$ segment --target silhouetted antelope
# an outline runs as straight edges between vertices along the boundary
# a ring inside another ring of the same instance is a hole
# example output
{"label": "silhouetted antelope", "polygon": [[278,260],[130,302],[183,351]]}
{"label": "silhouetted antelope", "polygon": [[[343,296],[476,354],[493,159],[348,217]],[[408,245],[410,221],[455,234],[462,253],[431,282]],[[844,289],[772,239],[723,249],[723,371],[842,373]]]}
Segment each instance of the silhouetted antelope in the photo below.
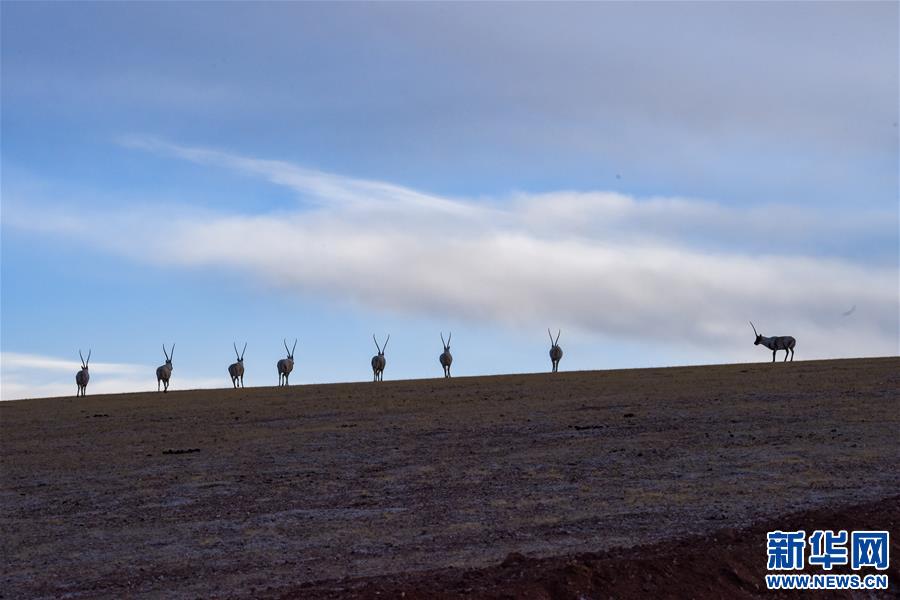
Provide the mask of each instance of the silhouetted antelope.
{"label": "silhouetted antelope", "polygon": [[160,391],[160,382],[164,384],[163,393],[167,392],[171,375],[173,369],[172,358],[174,355],[174,342],[170,353],[166,353],[165,345],[163,343],[163,349],[166,360],[165,364],[156,369],[156,374],[158,382],[158,391]]}
{"label": "silhouetted antelope", "polygon": [[453,359],[453,358],[450,352],[450,341],[452,338],[452,332],[449,334],[447,342],[444,341],[441,331],[441,336],[443,347],[443,352],[439,357],[439,361],[443,368],[445,378],[451,378],[450,369]]}
{"label": "silhouetted antelope", "polygon": [[371,361],[371,365],[373,370],[373,381],[383,381],[383,371],[386,365],[386,360],[384,355],[384,351],[391,335],[389,333],[383,347],[379,346],[373,333],[373,340],[375,343],[379,353],[373,357]]}
{"label": "silhouetted antelope", "polygon": [[787,362],[789,352],[791,362],[793,361],[794,349],[796,342],[795,338],[790,336],[783,336],[765,337],[761,335],[755,330],[755,326],[750,322],[756,337],[754,345],[763,345],[773,352],[772,362],[774,363],[777,351],[781,350],[785,350],[785,357],[784,361]]}
{"label": "silhouetted antelope", "polygon": [[81,371],[77,372],[75,377],[77,388],[76,397],[86,395],[86,388],[89,382],[90,377],[88,367],[91,355],[91,351],[89,348],[89,354],[86,361],[84,358],[79,348],[79,354],[82,364]]}
{"label": "silhouetted antelope", "polygon": [[292,372],[294,365],[294,350],[296,349],[297,339],[294,341],[293,349],[289,350],[286,343],[286,338],[282,341],[287,352],[287,357],[278,361],[277,364],[277,368],[279,376],[279,386],[283,385],[287,386],[290,373]]}
{"label": "silhouetted antelope", "polygon": [[552,372],[556,373],[558,370],[558,365],[563,355],[563,352],[561,348],[558,344],[558,342],[561,332],[560,330],[555,341],[549,329],[548,330],[548,335],[550,336],[551,346],[549,353],[552,363]]}
{"label": "silhouetted antelope", "polygon": [[243,387],[244,364],[244,360],[243,356],[247,346],[247,342],[239,355],[235,344],[233,342],[234,349],[236,353],[237,362],[229,365],[228,370],[234,388],[239,387],[238,380],[240,383],[240,387]]}

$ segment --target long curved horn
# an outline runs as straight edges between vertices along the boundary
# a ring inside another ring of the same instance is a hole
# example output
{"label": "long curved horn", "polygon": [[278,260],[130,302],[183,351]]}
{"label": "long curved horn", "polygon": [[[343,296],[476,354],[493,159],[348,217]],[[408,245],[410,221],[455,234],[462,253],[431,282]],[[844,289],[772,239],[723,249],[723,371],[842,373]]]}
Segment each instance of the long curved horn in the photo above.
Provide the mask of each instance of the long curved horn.
{"label": "long curved horn", "polygon": [[85,368],[85,362],[81,351],[79,348],[79,355],[81,359],[82,367],[83,368]]}
{"label": "long curved horn", "polygon": [[559,329],[558,334],[554,343],[554,345],[558,345],[558,341],[561,334],[561,329],[560,331]]}
{"label": "long curved horn", "polygon": [[390,334],[388,334],[387,338],[383,347],[381,351],[383,353],[385,350],[390,338]]}
{"label": "long curved horn", "polygon": [[755,334],[756,335],[758,336],[759,335],[755,328],[755,327],[752,323],[752,321],[748,323],[752,324],[751,325]]}
{"label": "long curved horn", "polygon": [[377,351],[378,349],[379,354],[382,352],[381,347],[378,345],[377,340],[375,336],[375,334],[373,334],[373,341],[376,345]]}
{"label": "long curved horn", "polygon": [[92,351],[93,350],[89,349],[89,353],[86,361],[85,362],[85,368],[87,368],[88,367],[91,356]]}
{"label": "long curved horn", "polygon": [[173,358],[174,356],[174,350],[175,344],[174,342],[172,348],[170,352],[169,358],[170,362]]}
{"label": "long curved horn", "polygon": [[295,343],[294,341],[293,347],[290,354],[293,359],[294,352],[296,348],[297,342],[297,338],[295,338]]}
{"label": "long curved horn", "polygon": [[283,343],[286,351],[288,354],[289,356],[290,352],[288,348],[286,343],[286,339],[283,339]]}
{"label": "long curved horn", "polygon": [[447,344],[449,348],[449,345],[452,339],[452,332],[450,332],[448,336]]}
{"label": "long curved horn", "polygon": [[247,344],[247,342],[245,342],[245,344],[241,353],[240,358],[242,361],[246,350]]}
{"label": "long curved horn", "polygon": [[441,331],[441,335],[442,343],[446,350],[447,344],[444,340],[442,333]]}
{"label": "long curved horn", "polygon": [[170,360],[168,353],[166,351],[164,343],[163,345],[163,349],[166,360]]}
{"label": "long curved horn", "polygon": [[551,345],[554,345],[553,337],[551,332],[549,328],[548,329],[548,335],[550,339],[551,343]]}
{"label": "long curved horn", "polygon": [[236,358],[239,360],[240,359],[240,355],[237,350],[236,345],[237,344],[233,342],[233,346],[236,354]]}

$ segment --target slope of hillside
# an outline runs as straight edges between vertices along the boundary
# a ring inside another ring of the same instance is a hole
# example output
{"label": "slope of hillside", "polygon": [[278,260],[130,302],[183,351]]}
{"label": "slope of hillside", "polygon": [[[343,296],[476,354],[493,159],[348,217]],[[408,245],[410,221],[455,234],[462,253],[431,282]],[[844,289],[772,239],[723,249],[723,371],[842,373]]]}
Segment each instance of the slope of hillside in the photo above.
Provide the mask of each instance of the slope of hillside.
{"label": "slope of hillside", "polygon": [[602,551],[735,527],[803,509],[830,508],[883,499],[899,490],[900,358],[891,358],[525,375],[355,384],[213,390],[0,402],[3,597],[164,594],[240,596],[325,580],[497,563],[513,552],[537,557]]}

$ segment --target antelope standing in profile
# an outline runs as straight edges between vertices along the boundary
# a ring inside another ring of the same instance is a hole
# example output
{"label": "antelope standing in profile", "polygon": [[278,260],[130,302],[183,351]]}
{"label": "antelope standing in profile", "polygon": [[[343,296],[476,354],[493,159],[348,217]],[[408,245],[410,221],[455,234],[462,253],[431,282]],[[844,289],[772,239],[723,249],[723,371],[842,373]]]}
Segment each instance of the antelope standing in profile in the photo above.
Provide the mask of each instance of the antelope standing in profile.
{"label": "antelope standing in profile", "polygon": [[287,357],[278,361],[277,364],[277,368],[279,376],[279,386],[283,385],[285,386],[289,385],[288,380],[289,376],[293,369],[294,365],[294,353],[297,343],[297,339],[295,338],[293,349],[289,350],[286,343],[286,339],[283,340],[284,346],[287,352]]}
{"label": "antelope standing in profile", "polygon": [[562,348],[558,345],[558,341],[562,330],[559,330],[555,341],[549,329],[548,330],[548,335],[550,336],[551,346],[549,353],[552,363],[552,372],[556,373],[558,370],[558,365],[563,355]]}
{"label": "antelope standing in profile", "polygon": [[450,369],[453,359],[452,355],[450,352],[450,341],[452,338],[452,332],[450,333],[446,342],[445,343],[441,331],[441,336],[443,347],[443,352],[439,357],[439,361],[443,368],[445,378],[451,378]]}
{"label": "antelope standing in profile", "polygon": [[79,348],[79,355],[81,359],[82,367],[80,371],[76,373],[75,377],[77,388],[76,397],[81,396],[85,396],[87,387],[90,377],[88,367],[91,355],[91,351],[89,348],[89,354],[87,360],[85,360]]}
{"label": "antelope standing in profile", "polygon": [[374,356],[371,361],[371,365],[373,370],[373,381],[383,381],[383,371],[386,365],[386,360],[384,355],[384,351],[390,338],[390,334],[389,333],[383,347],[379,346],[373,333],[373,340],[375,343],[378,350],[378,354]]}
{"label": "antelope standing in profile", "polygon": [[795,338],[791,336],[782,336],[766,337],[759,334],[756,330],[754,325],[750,322],[756,337],[754,345],[762,345],[773,351],[773,355],[772,362],[775,362],[777,350],[785,350],[785,357],[784,362],[787,362],[789,353],[791,362],[793,361],[794,349],[796,342]]}
{"label": "antelope standing in profile", "polygon": [[[244,363],[243,364],[244,358],[243,358],[247,345],[246,341],[241,353],[237,352],[236,344],[233,344],[237,359],[238,361],[228,366],[228,371],[232,381],[233,387],[243,387]],[[240,386],[237,384],[239,380]]]}
{"label": "antelope standing in profile", "polygon": [[156,374],[158,382],[158,393],[160,390],[160,382],[162,382],[164,387],[162,391],[167,392],[171,375],[173,369],[172,358],[174,355],[174,342],[170,353],[166,353],[165,345],[163,343],[163,349],[166,359],[165,364],[156,369]]}

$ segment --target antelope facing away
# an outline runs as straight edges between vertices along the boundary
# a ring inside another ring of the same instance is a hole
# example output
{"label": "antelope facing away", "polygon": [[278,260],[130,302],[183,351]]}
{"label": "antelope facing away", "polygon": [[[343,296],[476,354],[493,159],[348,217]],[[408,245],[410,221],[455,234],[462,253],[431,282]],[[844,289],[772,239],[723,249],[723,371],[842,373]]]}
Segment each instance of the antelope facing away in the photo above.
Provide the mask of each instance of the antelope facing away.
{"label": "antelope facing away", "polygon": [[443,347],[443,352],[439,357],[439,361],[443,368],[445,378],[451,378],[450,369],[453,359],[452,355],[450,352],[450,341],[452,338],[452,332],[450,333],[446,342],[445,343],[441,331],[441,336]]}
{"label": "antelope facing away", "polygon": [[237,351],[236,344],[233,343],[235,352],[236,352],[237,362],[229,365],[228,370],[232,383],[235,388],[244,386],[243,382],[244,368],[243,358],[247,345],[246,341],[243,349],[239,355]]}
{"label": "antelope facing away", "polygon": [[558,372],[558,365],[563,355],[561,347],[557,344],[561,333],[559,330],[555,341],[549,329],[548,330],[548,335],[550,336],[551,346],[549,353],[552,363],[552,372]]}
{"label": "antelope facing away", "polygon": [[277,368],[279,376],[279,386],[283,385],[285,386],[289,385],[288,380],[289,376],[293,369],[294,365],[294,353],[297,343],[297,339],[295,338],[293,349],[289,350],[286,343],[286,338],[283,342],[287,353],[287,357],[278,361],[277,364]]}
{"label": "antelope facing away", "polygon": [[772,350],[773,356],[772,361],[774,364],[777,351],[781,350],[785,350],[785,357],[784,362],[787,362],[789,353],[791,362],[793,361],[794,349],[796,342],[795,338],[790,336],[782,336],[766,337],[761,335],[755,330],[755,326],[750,322],[756,337],[754,345],[762,345]]}
{"label": "antelope facing away", "polygon": [[165,345],[163,343],[163,349],[166,360],[165,364],[156,369],[156,374],[158,382],[158,391],[160,391],[160,382],[162,382],[164,387],[162,391],[167,392],[171,375],[173,369],[172,358],[174,355],[174,342],[170,353],[166,353]]}
{"label": "antelope facing away", "polygon": [[89,354],[87,360],[85,360],[80,349],[79,354],[82,363],[82,367],[80,371],[76,373],[75,380],[76,380],[77,388],[76,397],[85,395],[87,386],[90,378],[88,367],[91,355],[91,351],[89,348]]}
{"label": "antelope facing away", "polygon": [[386,365],[386,360],[384,355],[384,351],[390,338],[389,333],[383,347],[379,346],[373,333],[373,340],[375,343],[378,350],[378,354],[374,356],[371,361],[371,365],[373,370],[373,381],[383,381],[383,371]]}

